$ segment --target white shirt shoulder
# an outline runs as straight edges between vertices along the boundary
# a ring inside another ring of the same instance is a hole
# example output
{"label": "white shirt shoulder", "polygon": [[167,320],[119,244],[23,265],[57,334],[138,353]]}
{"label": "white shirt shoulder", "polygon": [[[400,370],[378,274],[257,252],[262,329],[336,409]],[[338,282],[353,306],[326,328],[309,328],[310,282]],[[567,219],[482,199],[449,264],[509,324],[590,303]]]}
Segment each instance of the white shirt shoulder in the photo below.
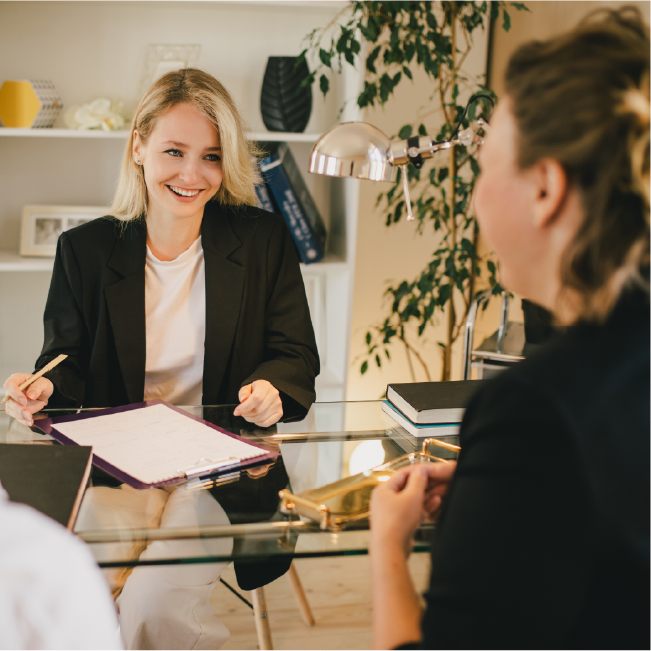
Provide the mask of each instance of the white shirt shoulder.
{"label": "white shirt shoulder", "polygon": [[10,502],[0,485],[0,649],[122,649],[116,610],[108,587],[88,548],[70,532],[57,523],[29,506]]}

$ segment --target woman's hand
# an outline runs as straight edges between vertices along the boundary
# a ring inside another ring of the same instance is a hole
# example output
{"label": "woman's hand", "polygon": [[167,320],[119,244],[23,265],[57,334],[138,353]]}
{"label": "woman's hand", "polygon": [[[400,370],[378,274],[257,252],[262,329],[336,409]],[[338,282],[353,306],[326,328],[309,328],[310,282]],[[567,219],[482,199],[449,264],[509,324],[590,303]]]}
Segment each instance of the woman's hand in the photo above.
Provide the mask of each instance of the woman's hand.
{"label": "woman's hand", "polygon": [[440,512],[443,497],[447,490],[456,467],[456,462],[419,463],[398,471],[386,482],[378,485],[372,493],[370,510],[371,522],[371,544],[374,549],[395,550],[403,551],[406,558],[410,554],[416,529],[425,520],[434,518]]}
{"label": "woman's hand", "polygon": [[278,390],[272,384],[265,380],[257,380],[252,383],[244,386],[240,389],[239,394],[240,405],[234,410],[234,415],[243,417],[244,419],[261,427],[268,427],[276,423],[283,416],[282,403]]}
{"label": "woman's hand", "polygon": [[6,413],[24,425],[31,427],[33,423],[33,414],[43,409],[47,405],[49,397],[53,394],[54,386],[49,379],[42,377],[26,388],[25,392],[20,391],[19,386],[32,377],[32,374],[16,373],[9,377],[4,384],[7,394],[11,399],[6,403],[5,408]]}

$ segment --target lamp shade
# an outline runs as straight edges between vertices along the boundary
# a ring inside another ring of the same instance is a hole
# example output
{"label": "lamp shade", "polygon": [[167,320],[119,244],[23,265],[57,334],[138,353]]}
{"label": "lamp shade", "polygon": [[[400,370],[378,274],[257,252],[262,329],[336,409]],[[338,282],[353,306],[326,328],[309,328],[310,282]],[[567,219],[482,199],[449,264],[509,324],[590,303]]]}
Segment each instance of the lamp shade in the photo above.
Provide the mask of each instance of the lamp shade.
{"label": "lamp shade", "polygon": [[397,170],[389,161],[390,140],[384,133],[372,125],[361,122],[350,122],[337,125],[321,136],[314,146],[310,157],[309,170],[312,173],[336,177],[348,177],[378,181],[396,181]]}

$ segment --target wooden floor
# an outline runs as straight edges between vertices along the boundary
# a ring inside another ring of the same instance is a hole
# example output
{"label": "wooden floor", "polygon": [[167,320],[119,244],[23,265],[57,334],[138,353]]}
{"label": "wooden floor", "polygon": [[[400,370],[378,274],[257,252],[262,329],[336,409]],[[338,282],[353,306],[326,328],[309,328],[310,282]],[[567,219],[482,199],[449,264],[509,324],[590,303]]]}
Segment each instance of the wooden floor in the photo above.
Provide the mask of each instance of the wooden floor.
{"label": "wooden floor", "polygon": [[[307,559],[295,561],[302,582],[316,621],[315,627],[308,628],[302,622],[288,578],[284,576],[265,588],[269,617],[275,649],[371,649],[371,597],[369,575],[369,560],[367,556],[352,556],[317,559]],[[223,649],[258,649],[252,610],[230,593],[225,586],[218,584],[212,595],[211,602],[214,612],[230,630],[231,636]],[[413,554],[410,560],[410,569],[419,594],[425,590],[429,575],[429,554]],[[238,588],[232,565],[221,575],[231,586]],[[250,601],[250,592],[239,591]]]}

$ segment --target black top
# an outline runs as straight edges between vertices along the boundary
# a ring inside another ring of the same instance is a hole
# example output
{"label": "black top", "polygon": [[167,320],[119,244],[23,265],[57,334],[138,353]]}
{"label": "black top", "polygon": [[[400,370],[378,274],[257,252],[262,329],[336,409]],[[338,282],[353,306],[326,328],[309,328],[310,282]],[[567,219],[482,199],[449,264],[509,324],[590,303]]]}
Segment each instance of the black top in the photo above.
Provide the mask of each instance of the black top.
{"label": "black top", "polygon": [[649,437],[650,433],[649,338],[649,300],[639,295],[622,300],[604,326],[579,325],[494,380],[489,380],[467,409],[460,433],[462,452],[433,543],[431,583],[422,625],[424,648],[505,649],[558,648],[649,649]]}
{"label": "black top", "polygon": [[[205,208],[201,231],[205,263],[206,315],[203,385],[203,404],[237,404],[239,387],[258,379],[266,379],[282,393],[284,416],[305,414],[315,399],[314,380],[319,371],[319,360],[300,268],[291,236],[282,217],[253,207],[228,207],[210,201]],[[45,343],[35,368],[41,368],[62,352],[70,356],[46,375],[56,387],[49,406],[111,407],[143,401],[146,357],[145,300],[146,225],[143,219],[124,223],[110,217],[97,219],[60,235],[52,279],[44,315]]]}

